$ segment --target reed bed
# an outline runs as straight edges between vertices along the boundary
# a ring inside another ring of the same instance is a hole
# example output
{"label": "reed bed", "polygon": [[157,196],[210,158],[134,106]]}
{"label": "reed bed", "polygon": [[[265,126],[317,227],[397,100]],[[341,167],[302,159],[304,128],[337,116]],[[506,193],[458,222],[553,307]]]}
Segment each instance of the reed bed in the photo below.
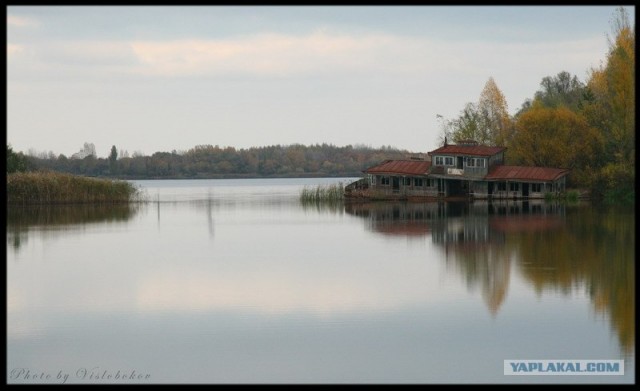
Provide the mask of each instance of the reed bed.
{"label": "reed bed", "polygon": [[125,181],[93,178],[54,172],[23,172],[7,174],[7,204],[60,204],[83,203],[111,203],[136,201],[140,199],[140,193],[134,185]]}
{"label": "reed bed", "polygon": [[303,204],[316,203],[336,203],[344,201],[344,189],[343,184],[340,182],[336,184],[326,185],[318,185],[315,187],[304,187],[301,191],[300,200]]}
{"label": "reed bed", "polygon": [[545,193],[544,197],[546,201],[550,202],[551,201],[563,201],[571,203],[575,203],[579,201],[580,196],[580,192],[576,190],[569,190],[565,192],[557,195],[550,193]]}

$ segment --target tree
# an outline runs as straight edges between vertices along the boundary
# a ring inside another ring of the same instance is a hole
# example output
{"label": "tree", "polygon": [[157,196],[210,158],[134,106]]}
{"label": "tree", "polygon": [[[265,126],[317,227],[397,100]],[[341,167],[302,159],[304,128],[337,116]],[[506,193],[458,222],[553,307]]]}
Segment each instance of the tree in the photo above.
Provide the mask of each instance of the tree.
{"label": "tree", "polygon": [[592,70],[587,85],[591,98],[584,108],[583,113],[591,125],[599,129],[605,140],[605,153],[602,162],[602,169],[599,173],[598,186],[608,192],[619,192],[623,187],[629,193],[633,193],[635,181],[635,34],[634,29],[630,24],[627,12],[623,7],[619,7],[614,15],[611,25],[613,36],[609,36],[609,48],[606,65]]}
{"label": "tree", "polygon": [[564,70],[553,77],[544,77],[540,83],[541,89],[535,93],[535,99],[540,100],[543,105],[554,108],[563,105],[572,110],[576,111],[581,108],[583,99],[585,99],[586,87],[579,79]]}
{"label": "tree", "polygon": [[26,156],[21,152],[18,153],[14,152],[11,146],[7,144],[7,173],[22,172],[27,171],[32,167]]}
{"label": "tree", "polygon": [[635,141],[635,34],[629,23],[628,17],[624,8],[619,7],[612,23],[612,28],[615,38],[609,38],[610,46],[606,66],[598,69],[593,69],[588,85],[594,96],[593,106],[589,113],[594,125],[599,127],[607,138],[609,152],[619,160],[629,160]]}
{"label": "tree", "polygon": [[109,159],[110,161],[114,162],[117,160],[118,154],[117,150],[115,145],[113,145],[110,152]]}
{"label": "tree", "polygon": [[533,104],[531,109],[521,115],[515,124],[516,132],[509,155],[510,162],[517,164],[546,167],[568,168],[573,170],[570,178],[575,184],[588,186],[592,176],[593,158],[602,153],[604,140],[598,131],[587,123],[584,118],[563,106],[556,108],[546,107],[537,99]]}
{"label": "tree", "polygon": [[458,143],[464,140],[473,140],[482,145],[491,145],[508,146],[513,135],[513,124],[508,112],[506,100],[503,94],[497,86],[493,78],[489,78],[480,96],[478,103],[468,103],[456,119],[446,120],[440,115],[436,116],[441,122],[441,133],[438,140],[440,145],[444,145],[444,139]]}
{"label": "tree", "polygon": [[97,156],[94,143],[89,143],[85,142],[83,147],[83,151],[85,154],[85,156],[88,156],[93,155],[91,156],[97,157]]}
{"label": "tree", "polygon": [[115,145],[113,145],[109,156],[109,169],[111,174],[112,174],[116,173],[117,167],[117,159],[118,155],[117,150]]}
{"label": "tree", "polygon": [[477,141],[481,144],[492,145],[507,146],[511,138],[512,128],[511,120],[508,113],[508,108],[506,100],[503,94],[492,77],[490,77],[481,93],[478,105],[478,111],[480,127],[478,132],[480,137]]}

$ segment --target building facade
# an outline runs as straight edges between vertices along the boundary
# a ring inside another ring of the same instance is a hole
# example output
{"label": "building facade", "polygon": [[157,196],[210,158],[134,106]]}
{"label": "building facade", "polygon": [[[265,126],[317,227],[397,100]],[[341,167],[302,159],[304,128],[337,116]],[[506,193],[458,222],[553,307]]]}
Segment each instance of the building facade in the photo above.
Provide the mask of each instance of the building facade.
{"label": "building facade", "polygon": [[517,166],[504,166],[504,155],[506,148],[478,145],[474,141],[455,145],[446,145],[428,153],[429,159],[387,160],[364,171],[365,177],[345,187],[345,196],[350,197],[403,199],[412,198],[451,198],[460,197],[508,199],[544,198],[547,193],[556,195],[565,191],[566,180],[569,170],[560,168]]}

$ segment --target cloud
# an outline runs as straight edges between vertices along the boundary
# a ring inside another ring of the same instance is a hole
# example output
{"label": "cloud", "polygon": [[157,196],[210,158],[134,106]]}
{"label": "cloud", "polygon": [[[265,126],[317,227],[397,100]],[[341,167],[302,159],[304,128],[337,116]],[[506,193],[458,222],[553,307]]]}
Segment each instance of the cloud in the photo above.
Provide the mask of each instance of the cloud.
{"label": "cloud", "polygon": [[[568,41],[514,44],[506,42],[456,41],[447,42],[426,37],[408,36],[381,33],[347,34],[319,30],[303,35],[265,33],[221,39],[144,40],[124,41],[76,41],[48,42],[29,45],[30,58],[39,73],[48,68],[71,72],[81,71],[85,74],[105,72],[116,72],[133,76],[180,77],[218,76],[282,77],[329,74],[358,75],[402,75],[414,78],[485,75],[481,77],[515,71],[521,73],[534,71],[550,64],[557,67],[553,74],[563,70],[571,71],[579,66],[585,69],[594,64],[594,48],[601,48],[604,55],[605,43],[601,37],[576,41]],[[20,45],[8,45],[8,53],[14,56],[24,50]]]}
{"label": "cloud", "polygon": [[24,17],[12,15],[7,15],[7,25],[11,27],[34,27],[39,25],[39,24],[35,19]]}
{"label": "cloud", "polygon": [[7,44],[8,61],[7,63],[10,68],[10,80],[41,80],[54,79],[58,80],[64,75],[65,80],[73,80],[102,79],[106,76],[133,74],[137,60],[128,42],[114,41],[73,41],[49,42],[34,42],[27,45]]}
{"label": "cloud", "polygon": [[140,64],[137,72],[165,76],[191,76],[225,74],[276,75],[281,76],[316,73],[339,72],[355,73],[368,72],[423,75],[429,73],[486,73],[488,69],[502,70],[507,64],[534,69],[551,57],[556,59],[550,63],[564,62],[569,66],[581,64],[588,67],[593,60],[594,48],[604,47],[601,37],[576,41],[538,43],[534,44],[488,43],[463,41],[453,42],[438,41],[423,37],[408,37],[386,34],[341,35],[320,31],[304,36],[265,34],[233,39],[215,40],[138,41],[131,43],[131,47]]}
{"label": "cloud", "polygon": [[7,46],[7,55],[8,57],[12,57],[24,52],[25,50],[24,46],[22,45],[16,44],[12,44],[8,43]]}
{"label": "cloud", "polygon": [[91,41],[89,42],[71,42],[54,45],[48,49],[47,57],[51,58],[55,57],[60,62],[67,62],[81,65],[94,66],[133,65],[136,60],[135,56],[129,44],[125,42],[111,41]]}
{"label": "cloud", "polygon": [[150,72],[157,75],[176,76],[212,74],[245,73],[257,75],[288,75],[314,72],[337,71],[357,71],[365,69],[383,70],[394,62],[394,54],[409,54],[414,43],[395,36],[380,34],[373,34],[356,36],[332,34],[323,31],[319,31],[305,36],[299,36],[276,34],[262,34],[240,38],[221,40],[180,40],[160,42],[148,41],[133,42],[131,46],[141,65],[140,72]]}
{"label": "cloud", "polygon": [[[65,69],[76,72],[82,66],[88,71],[118,71],[135,75],[170,77],[223,75],[278,76],[324,73],[349,73],[365,71],[384,72],[401,72],[425,66],[424,61],[419,60],[422,44],[418,41],[392,35],[378,34],[357,35],[333,34],[321,31],[305,35],[289,35],[268,33],[234,38],[212,40],[194,39],[159,41],[49,41],[30,44],[31,64],[39,73],[48,68],[55,70]],[[10,48],[12,54],[18,53],[21,48],[15,45]]]}

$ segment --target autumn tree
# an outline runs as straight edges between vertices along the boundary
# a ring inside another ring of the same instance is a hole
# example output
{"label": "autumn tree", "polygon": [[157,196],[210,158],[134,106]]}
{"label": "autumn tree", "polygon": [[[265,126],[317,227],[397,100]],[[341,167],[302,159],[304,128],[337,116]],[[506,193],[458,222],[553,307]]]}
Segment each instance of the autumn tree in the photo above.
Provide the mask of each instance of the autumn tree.
{"label": "autumn tree", "polygon": [[441,122],[440,144],[443,144],[445,136],[448,140],[458,143],[467,140],[473,140],[482,145],[491,145],[508,146],[512,137],[513,129],[512,121],[508,113],[508,108],[505,97],[492,77],[488,79],[477,103],[467,103],[456,119],[448,120],[438,114],[438,118]]}
{"label": "autumn tree", "polygon": [[534,166],[568,168],[573,170],[570,178],[573,184],[587,184],[592,173],[593,164],[593,157],[602,153],[603,139],[599,132],[594,128],[581,116],[563,106],[555,108],[546,107],[537,99],[530,109],[519,116],[515,124],[516,133],[509,152],[511,161],[515,164]]}
{"label": "autumn tree", "polygon": [[475,140],[482,144],[491,145],[508,146],[511,138],[512,126],[505,97],[497,85],[492,77],[490,77],[481,93],[478,106],[480,140]]}
{"label": "autumn tree", "polygon": [[633,193],[635,180],[635,28],[631,26],[627,13],[623,7],[619,7],[614,15],[611,25],[613,36],[609,36],[609,49],[605,65],[592,70],[587,85],[591,99],[582,111],[588,122],[598,129],[605,139],[605,154],[603,155],[602,168],[599,172],[598,188],[602,188],[606,192],[620,192]]}

